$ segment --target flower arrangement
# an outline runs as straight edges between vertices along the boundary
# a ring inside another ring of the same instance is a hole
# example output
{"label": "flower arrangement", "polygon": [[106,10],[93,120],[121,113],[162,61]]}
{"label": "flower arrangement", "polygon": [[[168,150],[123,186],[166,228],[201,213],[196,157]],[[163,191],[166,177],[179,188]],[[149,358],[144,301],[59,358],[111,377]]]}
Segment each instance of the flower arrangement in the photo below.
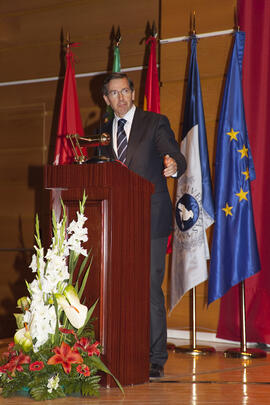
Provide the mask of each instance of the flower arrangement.
{"label": "flower arrangement", "polygon": [[[84,192],[83,199],[79,203],[79,212],[77,212],[77,220],[73,220],[68,227],[65,208],[62,202],[63,216],[58,223],[53,211],[52,215],[53,235],[51,244],[45,256],[41,242],[38,217],[36,219],[35,252],[32,257],[30,267],[35,274],[34,280],[30,283],[26,283],[30,296],[20,298],[17,303],[22,312],[15,315],[18,329],[14,336],[14,341],[8,347],[8,351],[3,353],[0,365],[0,385],[3,397],[11,396],[22,390],[26,391],[34,400],[44,400],[57,398],[72,394],[79,394],[85,396],[97,396],[99,392],[100,371],[111,374],[100,358],[101,346],[95,339],[91,319],[96,303],[89,309],[80,302],[90,270],[91,263],[90,254],[84,249],[82,244],[88,240],[87,229],[84,225],[87,219],[84,215],[86,197]],[[74,274],[80,255],[85,256],[79,268],[76,284],[73,285]],[[113,376],[121,391],[122,387],[117,379]]]}

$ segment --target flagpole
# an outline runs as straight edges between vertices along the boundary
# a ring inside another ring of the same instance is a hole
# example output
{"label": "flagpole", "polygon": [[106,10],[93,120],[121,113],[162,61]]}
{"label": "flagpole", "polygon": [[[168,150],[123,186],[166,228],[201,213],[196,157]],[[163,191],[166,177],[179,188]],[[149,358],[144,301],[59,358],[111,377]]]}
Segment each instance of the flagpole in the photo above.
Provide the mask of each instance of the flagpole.
{"label": "flagpole", "polygon": [[189,354],[193,356],[197,356],[209,354],[216,352],[214,348],[209,346],[199,346],[197,345],[196,336],[196,287],[193,287],[190,291],[191,296],[192,318],[192,332],[191,330],[192,344],[190,345],[178,346],[174,348],[175,352],[179,352]]}
{"label": "flagpole", "polygon": [[258,349],[248,349],[247,347],[246,330],[246,314],[245,291],[245,283],[243,280],[239,285],[239,286],[241,293],[241,304],[240,302],[241,310],[241,344],[240,348],[232,348],[228,349],[224,352],[224,356],[227,358],[243,358],[241,359],[259,358],[266,357],[266,352],[262,350]]}
{"label": "flagpole", "polygon": [[[205,231],[214,221],[214,210],[212,198],[210,173],[205,125],[200,82],[197,60],[197,43],[196,34],[195,11],[193,11],[191,18],[191,50],[185,108],[183,128],[183,134],[181,144],[181,150],[184,154],[187,161],[187,167],[183,183],[180,188],[177,188],[175,218],[177,224],[173,248],[173,255],[172,262],[176,271],[172,272],[172,278],[180,291],[180,295],[173,290],[172,304],[177,302],[185,292],[190,291],[192,323],[190,345],[186,346],[175,347],[175,352],[182,352],[196,356],[209,354],[215,352],[214,348],[206,346],[198,346],[196,340],[196,286],[207,279],[208,275],[206,261],[208,258],[208,246]],[[201,230],[197,230],[200,234],[200,239],[195,239],[195,233],[191,229],[196,229],[194,219],[197,215],[201,215]],[[185,251],[185,256],[178,256],[176,250],[176,246],[181,246],[181,254]],[[191,190],[198,190],[199,199],[197,201],[195,194],[193,196]],[[183,236],[183,230],[188,233],[189,243]],[[198,208],[198,213],[192,212],[195,207],[195,201]],[[201,158],[206,162],[203,172]],[[185,277],[178,278],[182,271],[185,273]],[[184,212],[189,212],[188,216],[184,216]],[[182,267],[180,272],[179,266]],[[194,117],[191,121],[190,117]]]}

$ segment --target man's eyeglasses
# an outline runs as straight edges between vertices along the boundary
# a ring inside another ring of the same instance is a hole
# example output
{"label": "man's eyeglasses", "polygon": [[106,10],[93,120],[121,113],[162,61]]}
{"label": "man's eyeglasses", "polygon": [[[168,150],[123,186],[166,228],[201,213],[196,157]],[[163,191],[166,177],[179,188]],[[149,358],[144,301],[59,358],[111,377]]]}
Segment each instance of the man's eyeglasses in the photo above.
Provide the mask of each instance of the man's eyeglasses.
{"label": "man's eyeglasses", "polygon": [[112,98],[117,98],[120,94],[121,92],[122,96],[127,96],[131,93],[131,89],[129,88],[123,88],[123,89],[119,91],[117,90],[112,90],[107,94]]}

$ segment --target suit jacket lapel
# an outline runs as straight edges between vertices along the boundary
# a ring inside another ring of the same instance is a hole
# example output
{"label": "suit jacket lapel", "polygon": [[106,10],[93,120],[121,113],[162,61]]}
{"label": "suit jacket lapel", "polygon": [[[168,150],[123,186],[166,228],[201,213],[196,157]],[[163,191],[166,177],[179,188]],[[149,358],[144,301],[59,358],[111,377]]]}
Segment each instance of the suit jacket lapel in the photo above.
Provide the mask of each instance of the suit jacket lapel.
{"label": "suit jacket lapel", "polygon": [[144,135],[144,131],[142,131],[143,125],[143,113],[140,109],[136,108],[131,128],[128,144],[126,165],[128,166],[130,165],[137,147]]}
{"label": "suit jacket lapel", "polygon": [[109,150],[109,153],[116,161],[118,158],[114,150],[113,145],[113,135],[112,131],[113,119],[112,119],[104,126],[102,132],[106,132],[107,133],[111,136],[111,140],[108,146]]}

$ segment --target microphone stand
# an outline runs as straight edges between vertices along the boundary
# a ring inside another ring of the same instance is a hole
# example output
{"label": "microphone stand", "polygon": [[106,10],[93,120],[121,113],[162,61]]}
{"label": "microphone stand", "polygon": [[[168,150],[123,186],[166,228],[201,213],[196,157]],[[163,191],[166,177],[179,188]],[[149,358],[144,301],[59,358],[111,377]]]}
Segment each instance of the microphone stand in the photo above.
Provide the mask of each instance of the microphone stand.
{"label": "microphone stand", "polygon": [[[89,164],[90,163],[99,163],[110,162],[115,161],[115,159],[104,156],[101,153],[101,146],[107,146],[111,141],[111,135],[105,132],[101,132],[101,119],[99,129],[97,134],[86,138],[78,135],[80,134],[69,134],[65,136],[70,140],[74,155],[75,162],[80,164],[85,163]],[[97,147],[97,154],[89,159],[88,160],[81,149],[87,147]],[[103,118],[107,118],[108,114],[106,113]]]}
{"label": "microphone stand", "polygon": [[[84,163],[88,163],[86,164],[99,163],[110,162],[115,161],[115,159],[109,158],[101,154],[101,146],[105,146],[109,144],[111,140],[111,136],[108,133],[104,132],[102,134],[102,121],[104,122],[109,119],[109,114],[107,111],[100,120],[99,125],[99,131],[96,136],[90,138],[93,143],[92,147],[96,147],[97,149],[97,155],[93,156]],[[90,141],[87,139],[83,139],[88,142]]]}
{"label": "microphone stand", "polygon": [[[102,133],[88,138],[83,137],[79,137],[78,134],[68,135],[67,136],[71,143],[75,157],[75,161],[80,164],[85,163],[101,163],[114,161],[114,159],[106,157],[107,156],[102,156],[101,151],[101,146],[105,146],[109,144],[111,139],[110,135],[106,133]],[[97,147],[98,155],[91,158],[87,160],[82,151],[82,147]],[[76,149],[77,145],[80,155],[78,153]],[[74,143],[75,140],[75,145]]]}
{"label": "microphone stand", "polygon": [[104,156],[101,153],[101,146],[105,146],[109,144],[111,140],[111,138],[109,134],[105,133],[100,133],[102,134],[97,134],[97,135],[90,138],[86,138],[80,137],[78,139],[84,142],[87,142],[89,147],[96,147],[97,149],[97,155],[94,156],[84,162],[85,163],[89,164],[96,163],[101,163],[114,161],[114,159]]}

